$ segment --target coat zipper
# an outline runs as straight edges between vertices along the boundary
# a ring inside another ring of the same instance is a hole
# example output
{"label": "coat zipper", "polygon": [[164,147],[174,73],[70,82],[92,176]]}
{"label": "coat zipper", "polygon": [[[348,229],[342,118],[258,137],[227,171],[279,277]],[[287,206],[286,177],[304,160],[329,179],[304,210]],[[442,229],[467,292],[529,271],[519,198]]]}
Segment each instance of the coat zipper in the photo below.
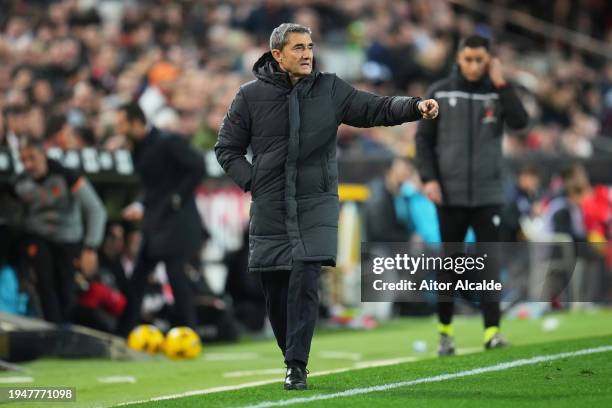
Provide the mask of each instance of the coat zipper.
{"label": "coat zipper", "polygon": [[323,187],[325,192],[327,192],[329,188],[329,176],[327,158],[327,153],[326,153],[321,156],[321,164],[323,175]]}
{"label": "coat zipper", "polygon": [[473,157],[473,102],[473,95],[470,94],[469,105],[468,130],[468,175],[467,179],[468,185],[468,205],[472,205],[472,197],[473,193],[472,189]]}

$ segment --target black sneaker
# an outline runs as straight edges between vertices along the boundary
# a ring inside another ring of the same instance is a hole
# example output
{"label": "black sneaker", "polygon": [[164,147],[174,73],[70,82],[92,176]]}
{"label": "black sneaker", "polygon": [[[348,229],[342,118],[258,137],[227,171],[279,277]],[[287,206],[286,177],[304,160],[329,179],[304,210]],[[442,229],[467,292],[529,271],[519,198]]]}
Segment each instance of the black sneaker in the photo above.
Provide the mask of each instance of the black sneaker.
{"label": "black sneaker", "polygon": [[287,369],[284,385],[284,390],[307,390],[307,378],[308,370],[297,366],[288,366]]}

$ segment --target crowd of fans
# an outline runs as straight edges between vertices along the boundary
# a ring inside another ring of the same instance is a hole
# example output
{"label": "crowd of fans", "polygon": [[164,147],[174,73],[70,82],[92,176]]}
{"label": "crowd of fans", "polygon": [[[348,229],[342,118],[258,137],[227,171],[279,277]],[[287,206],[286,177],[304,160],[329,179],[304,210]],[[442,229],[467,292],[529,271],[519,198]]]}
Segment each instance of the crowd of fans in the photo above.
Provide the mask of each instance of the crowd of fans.
{"label": "crowd of fans", "polygon": [[[33,140],[43,147],[119,149],[127,146],[130,140],[115,129],[115,113],[124,103],[137,101],[152,125],[181,134],[203,151],[213,148],[221,121],[241,83],[252,79],[251,66],[267,49],[270,32],[281,23],[292,21],[311,27],[316,44],[315,56],[318,69],[334,71],[360,88],[387,95],[425,95],[430,84],[454,70],[455,49],[460,38],[475,31],[493,39],[495,54],[500,58],[507,78],[516,86],[530,113],[531,126],[506,138],[504,147],[507,156],[521,156],[531,151],[587,158],[596,154],[600,141],[612,135],[612,55],[593,54],[577,46],[545,37],[505,20],[505,15],[480,15],[460,6],[461,1],[433,0],[396,1],[267,0],[135,1],[17,1],[0,1],[0,112],[0,146],[17,151],[23,140]],[[594,214],[584,230],[566,230],[577,225],[555,225],[572,214],[552,219],[552,230],[561,229],[577,240],[586,240],[592,232],[601,241],[610,238],[610,204],[606,187],[591,188],[587,181],[575,182],[579,170],[564,174],[546,196],[538,169],[524,168],[510,194],[508,217],[512,239],[525,239],[518,223],[520,216],[543,216],[552,196],[568,201],[565,206],[550,207],[568,213],[579,207],[574,196],[591,197],[580,211]],[[612,43],[612,6],[607,1],[565,0],[531,2],[517,6],[502,0],[493,3],[517,10],[608,43]],[[390,152],[402,157],[414,157],[414,122],[397,127],[365,129],[340,126],[337,152],[344,157],[359,157]],[[110,223],[99,251],[99,281],[118,292],[124,292],[140,236],[119,223]],[[399,165],[387,176],[403,171],[414,186],[387,192],[409,202],[420,195],[420,184],[412,168]],[[170,299],[163,276],[156,284],[162,289],[155,292],[146,308],[159,312]],[[96,300],[107,296],[89,287],[80,304],[86,309],[102,307]],[[85,312],[78,321],[110,331],[114,325]],[[124,300],[108,305],[110,316],[117,318]],[[238,292],[259,293],[243,283],[233,289]],[[564,182],[581,188],[565,197]],[[253,328],[262,326],[263,316],[249,317]],[[261,306],[261,299],[254,295],[253,303]],[[396,228],[407,220],[397,220]],[[250,303],[242,309],[254,310]]]}
{"label": "crowd of fans", "polygon": [[[506,143],[507,154],[516,155],[533,150],[587,157],[594,153],[592,138],[612,133],[612,63],[604,58],[512,25],[497,13],[489,16],[474,14],[445,0],[425,1],[369,1],[333,2],[328,0],[202,1],[100,2],[65,0],[61,1],[4,1],[0,25],[0,109],[0,144],[16,145],[20,137],[29,136],[44,140],[45,145],[72,149],[89,145],[113,150],[123,146],[127,141],[113,129],[112,114],[121,103],[137,99],[154,125],[172,129],[192,138],[194,145],[207,150],[215,142],[217,129],[240,83],[250,79],[252,63],[266,50],[270,31],[281,22],[294,21],[313,28],[319,68],[336,72],[362,88],[389,94],[424,94],[429,84],[447,74],[454,64],[454,50],[460,37],[476,31],[491,37],[508,76],[521,90],[532,117],[532,126]],[[612,33],[610,22],[611,8],[607,2],[559,0],[551,2],[531,2],[521,10],[609,43]],[[414,124],[394,129],[358,130],[346,127],[340,131],[340,154],[367,154],[385,148],[401,155],[413,155]]]}

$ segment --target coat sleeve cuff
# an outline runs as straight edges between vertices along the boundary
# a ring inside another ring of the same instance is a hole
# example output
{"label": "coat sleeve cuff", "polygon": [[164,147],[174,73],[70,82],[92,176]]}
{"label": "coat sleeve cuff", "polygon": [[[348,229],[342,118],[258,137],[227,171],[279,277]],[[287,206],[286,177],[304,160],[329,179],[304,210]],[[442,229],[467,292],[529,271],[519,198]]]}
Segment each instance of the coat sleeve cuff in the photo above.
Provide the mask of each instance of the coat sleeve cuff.
{"label": "coat sleeve cuff", "polygon": [[422,100],[422,98],[418,97],[413,97],[413,113],[416,118],[421,118],[423,117],[422,114],[418,108],[419,102],[423,101]]}

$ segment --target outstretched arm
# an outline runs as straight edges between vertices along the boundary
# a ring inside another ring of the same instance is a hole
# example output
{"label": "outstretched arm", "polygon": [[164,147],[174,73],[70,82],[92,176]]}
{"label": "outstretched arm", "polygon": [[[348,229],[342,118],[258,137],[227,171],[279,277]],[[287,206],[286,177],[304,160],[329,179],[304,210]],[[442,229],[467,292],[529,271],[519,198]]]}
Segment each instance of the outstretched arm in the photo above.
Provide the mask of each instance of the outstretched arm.
{"label": "outstretched arm", "polygon": [[332,89],[332,96],[338,121],[352,126],[359,127],[392,126],[406,122],[418,120],[422,118],[431,119],[437,116],[438,106],[434,100],[423,101],[418,97],[380,96],[367,92],[357,90],[340,78],[335,77]]}
{"label": "outstretched arm", "polygon": [[252,166],[247,160],[245,156],[250,142],[250,117],[247,104],[240,89],[231,105],[224,119],[218,135],[218,139],[215,145],[215,153],[218,161],[224,170],[233,181],[241,187],[243,191],[249,191],[251,186]]}

